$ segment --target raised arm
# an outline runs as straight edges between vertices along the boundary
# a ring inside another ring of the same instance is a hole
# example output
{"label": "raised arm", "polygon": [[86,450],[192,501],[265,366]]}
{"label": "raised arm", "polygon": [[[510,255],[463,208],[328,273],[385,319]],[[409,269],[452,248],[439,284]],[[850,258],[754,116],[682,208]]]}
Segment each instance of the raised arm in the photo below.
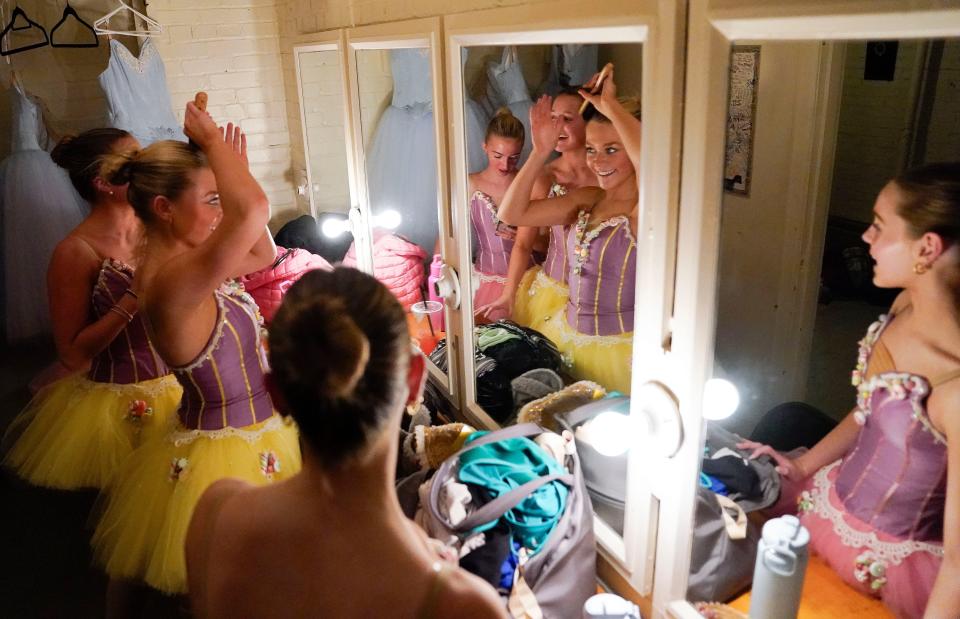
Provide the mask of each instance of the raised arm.
{"label": "raised arm", "polygon": [[[75,237],[68,237],[57,245],[52,256],[47,275],[48,299],[55,343],[60,361],[68,369],[76,371],[84,369],[94,357],[108,346],[123,330],[129,322],[120,311],[111,312],[89,323],[91,296],[101,266],[99,258],[85,242]],[[116,302],[119,309],[133,315],[139,309],[137,300],[132,294],[123,294]]]}
{"label": "raised arm", "polygon": [[[581,89],[580,94],[601,113],[609,119],[618,133],[630,160],[639,175],[641,155],[641,121],[628,112],[617,99],[617,90],[614,80],[614,72],[612,63],[608,63],[601,72],[596,75],[585,85],[587,89]],[[599,94],[592,94],[589,90],[595,89],[595,83],[603,72],[607,75],[600,86],[601,90]]]}
{"label": "raised arm", "polygon": [[264,231],[269,218],[269,203],[262,189],[249,172],[246,162],[234,148],[232,140],[227,141],[207,114],[199,111],[191,101],[186,108],[184,131],[203,151],[216,178],[222,217],[215,229],[205,241],[171,259],[155,277],[155,299],[160,299],[167,310],[187,310],[197,307],[222,283],[246,267],[244,262],[258,243],[265,244]]}
{"label": "raised arm", "polygon": [[[276,246],[270,233],[269,228],[265,227],[264,232],[249,253],[238,267],[232,277],[238,277],[258,271],[272,264],[276,257]],[[249,161],[247,155],[247,139],[240,127],[228,123],[227,128],[220,128],[225,142],[232,145],[234,150],[249,168]]]}

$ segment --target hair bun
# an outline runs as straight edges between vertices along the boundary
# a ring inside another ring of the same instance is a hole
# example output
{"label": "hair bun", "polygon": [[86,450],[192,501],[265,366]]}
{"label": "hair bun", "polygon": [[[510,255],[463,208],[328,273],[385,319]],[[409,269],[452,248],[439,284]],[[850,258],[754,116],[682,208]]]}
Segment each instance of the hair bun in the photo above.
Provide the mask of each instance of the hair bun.
{"label": "hair bun", "polygon": [[310,306],[300,313],[293,331],[294,337],[306,339],[319,332],[323,339],[321,352],[309,361],[317,367],[317,380],[322,398],[335,399],[345,399],[351,396],[365,371],[370,357],[370,345],[366,336],[350,315],[342,299],[318,296],[311,300]]}
{"label": "hair bun", "polygon": [[66,167],[70,158],[70,147],[76,138],[76,135],[71,134],[63,136],[52,150],[50,154],[52,160],[60,167]]}
{"label": "hair bun", "polygon": [[100,172],[102,177],[110,183],[114,185],[121,185],[130,183],[134,165],[138,156],[141,151],[137,150],[133,150],[125,153],[115,153],[103,156],[101,160],[101,165]]}

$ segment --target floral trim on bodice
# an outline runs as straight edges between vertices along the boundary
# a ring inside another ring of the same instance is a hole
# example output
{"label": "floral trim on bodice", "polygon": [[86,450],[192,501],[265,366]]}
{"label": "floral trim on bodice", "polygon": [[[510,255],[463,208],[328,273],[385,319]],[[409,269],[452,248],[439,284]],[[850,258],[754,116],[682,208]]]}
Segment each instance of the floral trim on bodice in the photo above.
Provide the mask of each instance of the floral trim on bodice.
{"label": "floral trim on bodice", "polygon": [[871,403],[873,392],[879,388],[886,390],[893,399],[903,400],[909,397],[913,418],[921,423],[922,430],[931,433],[935,441],[945,445],[946,437],[933,426],[923,404],[930,392],[930,387],[926,378],[913,373],[892,371],[880,373],[866,379],[866,371],[872,351],[893,315],[883,314],[870,326],[866,334],[860,342],[857,364],[852,374],[851,381],[852,385],[857,388],[857,409],[853,414],[858,425],[863,426],[872,412]]}
{"label": "floral trim on bodice", "polygon": [[820,469],[815,473],[813,486],[806,497],[803,513],[812,513],[832,523],[833,531],[837,534],[844,545],[851,548],[864,548],[873,553],[871,559],[898,565],[913,552],[926,552],[938,557],[944,557],[943,545],[913,540],[889,541],[881,541],[874,532],[855,529],[845,521],[845,513],[833,506],[828,497],[832,483],[828,477],[831,471],[840,464],[840,459]]}
{"label": "floral trim on bodice", "polygon": [[603,221],[591,230],[587,227],[591,212],[583,210],[579,212],[574,231],[576,241],[574,245],[574,258],[573,273],[577,275],[581,274],[583,266],[589,259],[589,251],[591,243],[598,237],[601,232],[607,228],[613,227],[622,223],[626,224],[625,230],[632,244],[636,246],[636,242],[630,230],[628,217],[622,215],[618,215]]}
{"label": "floral trim on bodice", "polygon": [[548,193],[547,197],[549,198],[566,196],[568,192],[567,188],[563,185],[557,182],[553,182]]}
{"label": "floral trim on bodice", "polygon": [[491,218],[495,226],[499,221],[497,214],[498,209],[489,195],[480,190],[475,190],[471,197],[472,200],[479,200],[484,207],[490,212]]}

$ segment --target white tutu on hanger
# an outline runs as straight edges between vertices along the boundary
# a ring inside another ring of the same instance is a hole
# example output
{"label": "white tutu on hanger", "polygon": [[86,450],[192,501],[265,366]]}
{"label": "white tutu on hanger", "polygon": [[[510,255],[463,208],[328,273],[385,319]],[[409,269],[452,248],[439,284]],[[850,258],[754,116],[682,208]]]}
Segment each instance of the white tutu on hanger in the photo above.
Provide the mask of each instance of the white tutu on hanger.
{"label": "white tutu on hanger", "polygon": [[16,86],[10,89],[13,115],[11,155],[0,164],[0,203],[3,215],[3,283],[6,336],[8,341],[21,340],[50,331],[46,273],[54,247],[89,213],[89,207],[73,187],[65,170],[56,165],[38,143],[38,136],[42,134],[42,120],[37,106]]}

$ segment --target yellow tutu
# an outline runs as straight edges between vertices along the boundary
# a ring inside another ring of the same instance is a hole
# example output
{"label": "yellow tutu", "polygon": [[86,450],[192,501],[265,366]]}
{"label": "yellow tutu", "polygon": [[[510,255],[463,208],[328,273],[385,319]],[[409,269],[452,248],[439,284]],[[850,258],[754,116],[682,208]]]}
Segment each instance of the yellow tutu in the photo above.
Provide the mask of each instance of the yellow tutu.
{"label": "yellow tutu", "polygon": [[11,424],[3,440],[6,453],[2,462],[31,484],[58,489],[104,488],[137,445],[166,428],[180,403],[182,388],[172,375],[130,384],[92,382],[83,374],[73,374],[44,387]]}
{"label": "yellow tutu", "polygon": [[289,478],[301,469],[301,459],[296,426],[275,415],[263,422],[241,428],[230,427],[215,431],[185,430],[178,422],[166,436],[143,443],[130,457],[109,489],[106,506],[92,539],[95,559],[111,577],[144,581],[150,586],[167,594],[181,594],[187,591],[184,549],[186,534],[193,510],[203,492],[215,481],[229,477],[260,485]]}
{"label": "yellow tutu", "polygon": [[566,371],[576,380],[589,380],[597,383],[608,391],[616,391],[630,395],[633,333],[604,336],[585,335],[578,332],[566,321],[565,308],[560,308],[544,322],[541,332],[558,346]]}
{"label": "yellow tutu", "polygon": [[569,288],[565,285],[548,276],[543,270],[542,266],[538,265],[527,270],[518,286],[513,309],[513,320],[519,324],[533,329],[542,332],[548,318],[564,307],[569,297]]}

